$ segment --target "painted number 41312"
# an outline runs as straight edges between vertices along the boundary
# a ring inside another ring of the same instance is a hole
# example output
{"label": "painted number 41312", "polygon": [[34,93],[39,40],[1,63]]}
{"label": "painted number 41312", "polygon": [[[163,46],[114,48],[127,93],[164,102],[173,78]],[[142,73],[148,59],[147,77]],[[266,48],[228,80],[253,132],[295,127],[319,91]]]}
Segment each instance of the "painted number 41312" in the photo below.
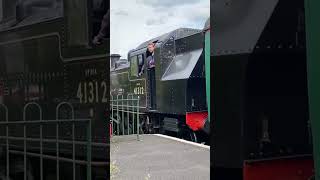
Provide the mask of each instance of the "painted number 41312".
{"label": "painted number 41312", "polygon": [[135,87],[134,90],[134,94],[139,95],[143,95],[144,93],[144,88],[142,87]]}
{"label": "painted number 41312", "polygon": [[78,86],[77,95],[80,101],[80,103],[106,103],[108,102],[108,98],[107,85],[105,81],[103,81],[100,83],[96,81],[94,82],[80,82]]}

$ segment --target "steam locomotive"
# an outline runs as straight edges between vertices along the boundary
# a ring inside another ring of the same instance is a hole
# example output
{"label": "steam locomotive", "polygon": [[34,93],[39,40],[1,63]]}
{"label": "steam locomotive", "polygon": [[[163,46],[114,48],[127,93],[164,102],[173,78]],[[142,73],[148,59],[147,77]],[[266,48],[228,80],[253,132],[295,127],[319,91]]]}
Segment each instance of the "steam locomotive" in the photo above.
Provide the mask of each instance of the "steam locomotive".
{"label": "steam locomotive", "polygon": [[[200,29],[180,28],[147,41],[139,45],[128,53],[128,60],[124,59],[120,59],[120,55],[111,55],[111,60],[110,79],[111,77],[110,91],[111,97],[115,99],[120,95],[124,97],[131,95],[140,99],[139,109],[143,114],[141,124],[143,133],[165,133],[196,142],[208,142],[208,135],[210,131],[208,116],[206,94],[205,67],[205,31]],[[147,45],[151,42],[155,42],[155,48],[154,54],[155,64],[155,84],[156,90],[152,92],[150,86],[151,80],[148,75],[149,71],[145,70],[139,77],[139,73],[144,65],[146,65]],[[124,119],[119,120],[124,122]],[[154,96],[157,98],[150,98]]]}
{"label": "steam locomotive", "polygon": [[[108,178],[109,150],[108,128],[105,115],[108,111],[109,89],[109,63],[107,59],[109,48],[109,41],[107,36],[102,46],[96,46],[92,44],[92,40],[99,31],[104,14],[109,11],[109,4],[103,0],[11,0],[9,1],[1,1],[0,32],[0,124],[0,178],[11,179],[44,179],[60,177],[60,179],[85,179],[91,176],[94,179],[104,179]],[[87,123],[80,123],[81,119],[87,119],[91,121],[90,134],[92,138],[87,139]],[[41,131],[39,124],[23,124],[22,121],[43,121]],[[56,124],[50,123],[50,121],[67,120],[56,128]],[[56,137],[61,143],[54,144]],[[87,168],[91,170],[92,174],[88,174]],[[75,121],[74,128],[70,122]],[[92,158],[87,156],[89,151]],[[89,166],[87,160],[92,162]],[[41,140],[43,145],[38,145]],[[90,146],[85,145],[90,142]]]}

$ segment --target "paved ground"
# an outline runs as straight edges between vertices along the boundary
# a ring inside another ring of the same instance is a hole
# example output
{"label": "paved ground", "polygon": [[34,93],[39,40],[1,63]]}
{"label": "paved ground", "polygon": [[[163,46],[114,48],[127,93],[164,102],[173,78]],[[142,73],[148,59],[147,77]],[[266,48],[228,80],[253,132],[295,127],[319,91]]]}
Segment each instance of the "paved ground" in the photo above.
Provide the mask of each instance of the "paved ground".
{"label": "paved ground", "polygon": [[142,135],[140,137],[141,141],[137,141],[135,136],[131,136],[113,137],[111,141],[111,163],[112,179],[119,180],[195,180],[210,180],[210,149],[193,145],[154,135]]}

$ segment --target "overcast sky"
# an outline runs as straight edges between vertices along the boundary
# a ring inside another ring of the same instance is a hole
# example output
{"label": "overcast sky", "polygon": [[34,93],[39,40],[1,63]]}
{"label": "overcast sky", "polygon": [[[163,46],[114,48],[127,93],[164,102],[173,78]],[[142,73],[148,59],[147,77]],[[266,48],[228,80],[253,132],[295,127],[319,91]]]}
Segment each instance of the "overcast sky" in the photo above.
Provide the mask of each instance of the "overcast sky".
{"label": "overcast sky", "polygon": [[137,47],[141,43],[158,36],[176,29],[182,27],[202,29],[206,21],[210,14],[210,0],[110,0],[110,19],[111,27],[110,31],[111,35],[111,54],[120,54],[123,58],[127,58],[128,51]]}

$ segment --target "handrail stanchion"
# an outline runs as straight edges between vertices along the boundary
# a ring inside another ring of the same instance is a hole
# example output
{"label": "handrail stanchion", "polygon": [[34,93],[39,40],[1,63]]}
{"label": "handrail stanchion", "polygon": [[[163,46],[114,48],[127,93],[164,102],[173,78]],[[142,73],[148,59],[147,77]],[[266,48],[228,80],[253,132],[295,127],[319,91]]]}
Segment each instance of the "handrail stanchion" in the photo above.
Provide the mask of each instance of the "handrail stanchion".
{"label": "handrail stanchion", "polygon": [[[40,127],[40,180],[43,180],[43,126],[41,122]],[[40,114],[40,121],[42,121],[42,111]],[[41,109],[40,110],[41,112]]]}
{"label": "handrail stanchion", "polygon": [[91,119],[88,123],[90,124],[88,124],[87,135],[87,180],[91,180],[91,162],[92,164],[91,160],[92,162],[91,154],[92,156],[91,151],[92,138],[91,135]]}
{"label": "handrail stanchion", "polygon": [[138,95],[137,102],[137,140],[140,141],[139,134],[140,127],[139,116],[139,107],[140,103],[139,105],[140,102],[139,101],[140,99]]}
{"label": "handrail stanchion", "polygon": [[[74,122],[72,122],[72,152],[73,152],[72,156],[73,162],[72,161],[73,167],[73,180],[75,180],[76,177],[75,166],[76,168],[75,163],[75,126]],[[70,107],[71,111],[71,116],[72,120],[76,119],[75,118],[74,111],[74,109],[71,103],[67,102],[61,102],[61,103],[57,105],[56,110],[56,119],[59,120],[59,113],[60,107],[64,105],[68,105]],[[57,138],[56,136],[57,154],[57,172],[59,172],[59,162],[58,158],[59,154],[59,140],[58,136],[59,128],[58,124],[60,123],[57,123],[56,128]],[[57,179],[60,179],[58,178],[59,174],[57,174]]]}
{"label": "handrail stanchion", "polygon": [[133,98],[134,100],[134,96],[135,95],[131,94],[128,96],[130,97],[129,102],[130,100],[130,106],[132,111],[130,112],[132,116],[132,134],[134,134],[135,125],[134,124],[135,119],[134,108],[134,102]]}
{"label": "handrail stanchion", "polygon": [[135,107],[134,100],[134,96],[132,95],[131,103],[132,105],[131,104],[132,108],[132,114],[133,120],[132,121],[133,133],[134,135],[135,125],[135,116],[134,111],[135,113],[135,109],[134,105]]}
{"label": "handrail stanchion", "polygon": [[[56,123],[56,179],[59,180],[59,174],[60,176],[59,171],[60,173],[59,168],[60,170],[59,165],[59,123]],[[56,111],[56,119],[58,119],[58,115]]]}
{"label": "handrail stanchion", "polygon": [[[42,121],[42,109],[40,105],[34,102],[29,102],[24,106],[23,113],[23,120],[24,124],[23,128],[24,136],[24,180],[27,180],[27,142],[26,137],[27,139],[26,130],[26,111],[29,106],[34,105],[39,109],[40,119],[38,120]],[[42,123],[40,123],[40,179],[43,180],[43,145],[42,128]]]}
{"label": "handrail stanchion", "polygon": [[118,93],[117,98],[117,115],[116,113],[117,121],[117,134],[119,137],[120,133],[120,126],[119,122],[120,124],[119,117],[119,96],[120,96]]}
{"label": "handrail stanchion", "polygon": [[129,122],[130,115],[129,100],[129,96],[131,95],[127,94],[127,101],[126,99],[127,103],[127,109],[126,107],[127,115],[127,135],[131,134],[130,133],[130,120]]}
{"label": "handrail stanchion", "polygon": [[124,122],[124,109],[125,111],[124,106],[124,97],[122,93],[121,98],[122,98],[121,101],[121,112],[122,110],[121,117],[122,131],[122,135],[125,135]]}
{"label": "handrail stanchion", "polygon": [[113,136],[113,130],[114,128],[113,123],[113,119],[114,115],[113,117],[114,106],[114,102],[113,95],[109,95],[111,96],[111,136]]}

